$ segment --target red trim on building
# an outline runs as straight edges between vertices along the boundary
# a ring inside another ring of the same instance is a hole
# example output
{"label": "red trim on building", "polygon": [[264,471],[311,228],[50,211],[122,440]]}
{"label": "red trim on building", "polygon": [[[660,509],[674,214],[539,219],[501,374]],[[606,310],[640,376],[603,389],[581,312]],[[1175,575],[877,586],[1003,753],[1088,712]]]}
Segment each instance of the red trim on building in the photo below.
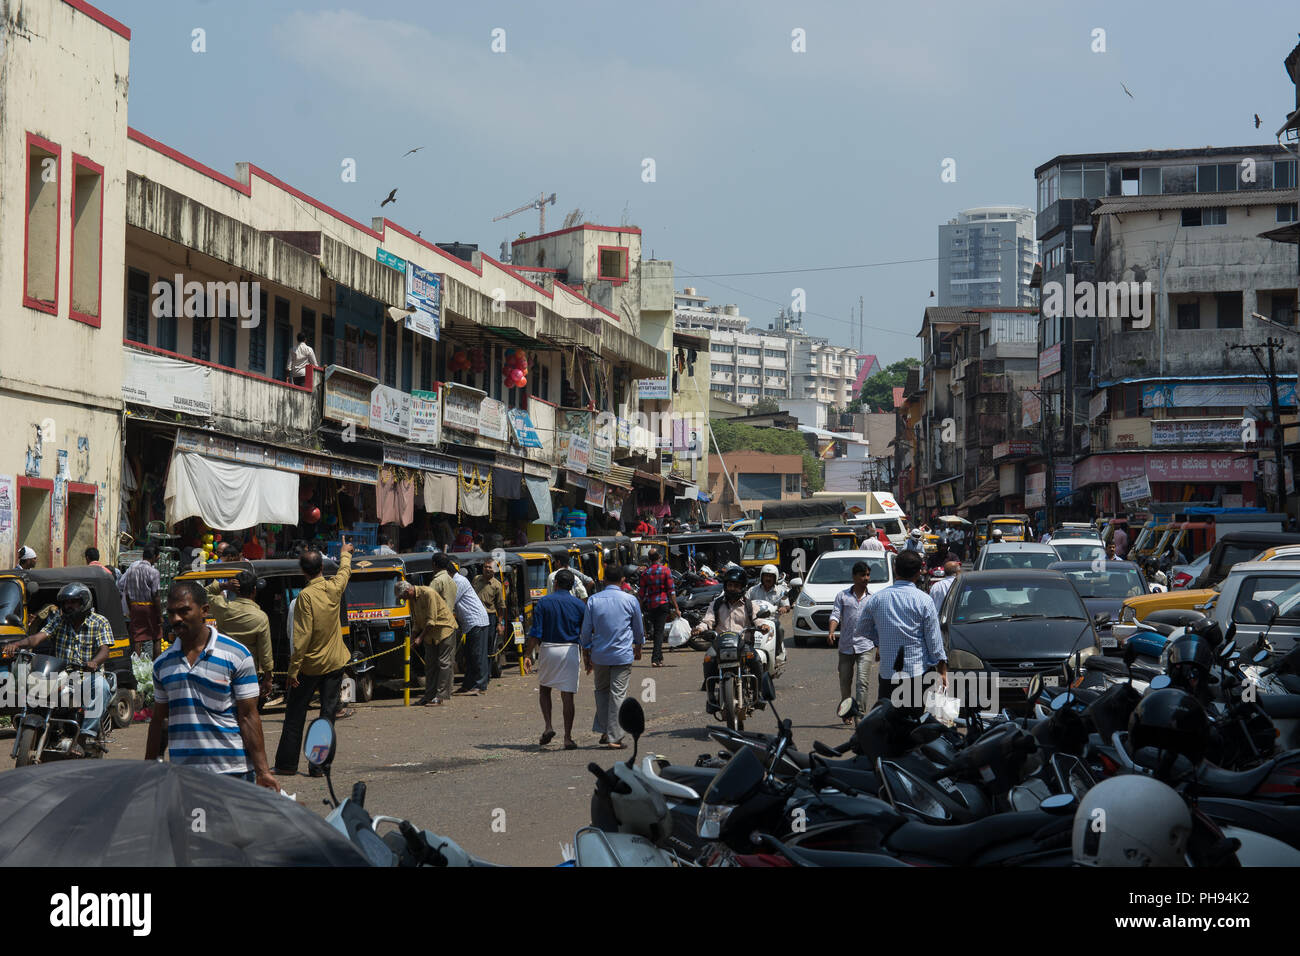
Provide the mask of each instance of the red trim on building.
{"label": "red trim on building", "polygon": [[324,369],[320,366],[308,365],[304,385],[300,386],[253,372],[249,372],[149,345],[124,338],[123,344],[132,348],[195,364],[201,365],[260,381],[295,390],[309,392],[313,391],[315,373],[318,368]]}
{"label": "red trim on building", "polygon": [[[104,173],[104,167],[81,155],[74,152],[72,156],[73,172],[70,208],[70,267],[69,318],[83,322],[95,328],[101,327],[102,320],[103,280],[103,201],[106,185]],[[96,265],[98,272],[98,281],[97,310],[94,314],[77,311],[73,306],[73,292],[76,281],[76,241],[74,220],[76,203],[76,171],[79,166],[86,168],[100,176],[100,196],[98,258]]]}
{"label": "red trim on building", "polygon": [[131,37],[130,29],[118,21],[82,0],[63,0],[63,2],[89,17],[125,39],[129,41]]}
{"label": "red trim on building", "polygon": [[[24,218],[23,291],[22,301],[24,306],[53,315],[58,315],[59,299],[59,258],[61,239],[61,220],[57,212],[62,200],[61,146],[27,131],[24,150],[25,199]],[[28,295],[27,285],[29,253],[29,228],[31,203],[30,192],[31,182],[30,157],[32,144],[53,154],[56,160],[56,228],[54,258],[54,299],[52,303],[36,299]]]}
{"label": "red trim on building", "polygon": [[[622,284],[628,281],[630,251],[628,247],[605,245],[597,245],[597,281],[609,281],[616,285]],[[601,275],[600,258],[602,251],[622,251],[623,273],[621,277]]]}
{"label": "red trim on building", "polygon": [[[50,510],[49,544],[52,549],[55,540],[53,536],[54,530],[54,483],[52,479],[44,479],[19,476],[16,483],[15,520],[15,539],[21,526],[22,511],[21,506],[23,488],[37,488],[49,492]],[[18,549],[24,546],[24,542],[15,540],[14,559],[11,566],[18,567],[17,554]],[[47,563],[46,567],[55,567],[52,561],[52,555],[47,553],[46,557]],[[38,568],[41,556],[38,551]]]}
{"label": "red trim on building", "polygon": [[641,235],[642,231],[637,227],[610,227],[587,223],[551,232],[512,241],[512,246],[529,243],[580,230],[585,230],[611,232],[622,234],[630,234]]}
{"label": "red trim on building", "polygon": [[64,566],[68,565],[69,512],[70,514],[71,495],[76,494],[92,496],[95,500],[92,509],[93,546],[97,548],[98,544],[98,530],[97,499],[98,489],[96,485],[88,483],[69,482],[65,502],[64,529],[64,542],[63,546],[64,558]]}
{"label": "red trim on building", "polygon": [[133,128],[128,127],[127,137],[193,170],[237,191],[246,196],[252,195],[250,187],[222,174],[211,168],[148,136]]}

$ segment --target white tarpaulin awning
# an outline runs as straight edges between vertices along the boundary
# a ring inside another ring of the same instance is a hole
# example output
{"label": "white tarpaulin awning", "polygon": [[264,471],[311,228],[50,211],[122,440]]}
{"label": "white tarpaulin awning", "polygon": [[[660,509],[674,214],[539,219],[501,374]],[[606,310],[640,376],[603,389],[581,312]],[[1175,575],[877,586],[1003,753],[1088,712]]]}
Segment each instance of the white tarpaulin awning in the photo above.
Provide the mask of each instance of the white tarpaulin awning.
{"label": "white tarpaulin awning", "polygon": [[524,480],[538,512],[538,519],[534,523],[546,525],[554,524],[550,494],[547,479],[525,476]]}
{"label": "white tarpaulin awning", "polygon": [[172,458],[165,489],[166,520],[169,526],[197,515],[211,528],[217,530],[239,530],[263,523],[296,525],[299,521],[299,475],[290,472],[220,460],[189,452],[175,452]]}

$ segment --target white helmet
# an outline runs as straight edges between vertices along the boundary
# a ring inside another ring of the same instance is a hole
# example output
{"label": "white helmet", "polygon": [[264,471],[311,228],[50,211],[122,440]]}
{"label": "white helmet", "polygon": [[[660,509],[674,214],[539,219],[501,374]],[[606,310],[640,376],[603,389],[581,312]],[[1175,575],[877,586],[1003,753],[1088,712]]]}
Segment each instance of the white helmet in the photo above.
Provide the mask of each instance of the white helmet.
{"label": "white helmet", "polygon": [[699,569],[699,574],[703,577],[710,578],[714,577],[714,573],[710,567],[706,565],[702,565]]}
{"label": "white helmet", "polygon": [[1002,539],[1004,534],[1002,530],[998,528],[992,529],[991,536],[992,538],[998,540]]}
{"label": "white helmet", "polygon": [[918,528],[913,528],[909,533],[910,537],[918,539],[922,537],[922,531]]}
{"label": "white helmet", "polygon": [[1138,775],[1124,775],[1100,782],[1086,793],[1075,815],[1072,841],[1074,862],[1079,865],[1117,867],[1186,866],[1185,852],[1192,826],[1192,817],[1183,799],[1169,786],[1155,779]]}
{"label": "white helmet", "polygon": [[762,575],[771,574],[774,576],[779,577],[779,572],[777,566],[769,563],[764,565],[761,569],[760,574],[760,579]]}

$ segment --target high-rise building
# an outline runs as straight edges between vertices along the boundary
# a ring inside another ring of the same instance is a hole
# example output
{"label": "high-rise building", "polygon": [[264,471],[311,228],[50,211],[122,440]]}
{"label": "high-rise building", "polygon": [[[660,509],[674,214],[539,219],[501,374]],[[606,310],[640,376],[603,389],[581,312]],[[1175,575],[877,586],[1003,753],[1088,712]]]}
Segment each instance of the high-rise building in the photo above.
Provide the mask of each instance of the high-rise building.
{"label": "high-rise building", "polygon": [[946,224],[939,227],[937,305],[942,306],[963,306],[973,308],[1006,307],[1030,307],[1034,304],[1030,281],[1036,260],[1035,219],[1033,211],[1022,206],[988,206],[964,210]]}

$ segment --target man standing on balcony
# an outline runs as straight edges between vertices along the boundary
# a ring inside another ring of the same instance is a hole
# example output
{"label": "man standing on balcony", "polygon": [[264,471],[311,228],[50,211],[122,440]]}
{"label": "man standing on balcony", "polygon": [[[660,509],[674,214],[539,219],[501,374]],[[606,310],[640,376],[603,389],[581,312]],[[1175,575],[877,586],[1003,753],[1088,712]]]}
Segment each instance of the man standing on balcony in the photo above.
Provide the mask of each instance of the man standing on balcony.
{"label": "man standing on balcony", "polygon": [[288,365],[288,377],[292,384],[300,386],[305,386],[308,365],[315,366],[319,365],[317,357],[311,346],[307,343],[305,333],[299,332],[297,336],[297,344],[290,357]]}

